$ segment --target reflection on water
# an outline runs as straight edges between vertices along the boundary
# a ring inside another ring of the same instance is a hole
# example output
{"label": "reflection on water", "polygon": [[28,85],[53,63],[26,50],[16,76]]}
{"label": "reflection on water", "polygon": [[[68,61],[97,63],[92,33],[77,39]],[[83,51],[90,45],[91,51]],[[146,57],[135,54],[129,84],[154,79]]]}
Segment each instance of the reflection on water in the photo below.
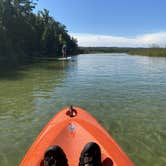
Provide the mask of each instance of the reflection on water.
{"label": "reflection on water", "polygon": [[129,56],[125,54],[116,54],[92,55],[88,55],[80,55],[69,62],[53,61],[41,61],[32,65],[23,66],[19,70],[11,72],[4,71],[0,73],[0,145],[1,149],[0,154],[0,165],[7,166],[17,165],[35,138],[43,127],[48,121],[58,110],[71,104],[83,107],[96,117],[101,124],[110,132],[131,158],[137,166],[141,165],[148,166],[156,165],[157,166],[164,166],[166,163],[166,112],[166,58],[155,58],[139,56]]}

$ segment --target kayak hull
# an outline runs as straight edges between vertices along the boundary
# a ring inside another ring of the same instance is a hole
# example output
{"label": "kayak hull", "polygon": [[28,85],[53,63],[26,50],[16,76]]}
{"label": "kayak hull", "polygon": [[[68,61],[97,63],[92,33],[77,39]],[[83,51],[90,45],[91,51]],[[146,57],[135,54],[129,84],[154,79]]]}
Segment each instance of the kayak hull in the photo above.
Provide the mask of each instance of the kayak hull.
{"label": "kayak hull", "polygon": [[65,108],[55,115],[45,127],[36,139],[25,156],[20,165],[21,166],[40,166],[44,156],[46,149],[50,146],[54,145],[58,145],[62,148],[66,155],[68,160],[69,166],[78,166],[80,154],[85,145],[89,142],[96,142],[100,146],[102,155],[102,160],[103,166],[132,166],[134,165],[123,151],[115,141],[97,121],[88,113],[82,109],[74,106],[75,114],[74,118],[69,116],[69,108]]}

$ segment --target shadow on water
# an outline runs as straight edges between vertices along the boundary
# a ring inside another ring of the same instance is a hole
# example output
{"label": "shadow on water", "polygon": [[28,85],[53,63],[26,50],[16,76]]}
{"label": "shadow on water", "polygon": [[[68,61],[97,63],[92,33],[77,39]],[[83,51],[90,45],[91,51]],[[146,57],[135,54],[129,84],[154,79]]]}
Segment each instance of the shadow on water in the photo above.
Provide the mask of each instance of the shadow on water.
{"label": "shadow on water", "polygon": [[1,61],[0,62],[0,80],[19,80],[23,78],[24,77],[24,73],[21,71],[26,70],[27,70],[29,66],[30,63],[32,63],[32,61],[28,60],[24,62],[20,65],[21,64],[15,64],[8,62],[8,63]]}
{"label": "shadow on water", "polygon": [[25,74],[27,71],[33,67],[33,68],[40,69],[54,71],[52,70],[59,71],[64,70],[68,65],[68,61],[58,61],[54,59],[50,60],[44,59],[39,59],[37,60],[33,60],[25,62],[20,66],[8,64],[7,65],[0,63],[0,80],[10,80],[8,81],[16,80],[20,80],[27,76],[25,76]]}
{"label": "shadow on water", "polygon": [[63,61],[52,61],[52,62],[49,60],[50,61],[46,60],[40,60],[40,61],[36,63],[36,68],[42,68],[48,70],[52,70],[50,71],[54,70],[59,71],[59,70],[63,70],[68,66],[68,62],[66,61],[67,62]]}
{"label": "shadow on water", "polygon": [[5,68],[2,69],[1,67],[0,72],[0,80],[18,80],[23,78],[24,74],[20,73],[18,70],[18,68],[13,69],[9,70],[11,69],[3,69]]}

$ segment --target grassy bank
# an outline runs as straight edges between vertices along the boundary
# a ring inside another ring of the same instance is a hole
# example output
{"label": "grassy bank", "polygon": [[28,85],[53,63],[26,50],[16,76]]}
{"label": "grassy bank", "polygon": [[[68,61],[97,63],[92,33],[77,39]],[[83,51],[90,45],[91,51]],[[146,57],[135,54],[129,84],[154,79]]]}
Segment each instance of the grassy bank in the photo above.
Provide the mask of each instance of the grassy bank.
{"label": "grassy bank", "polygon": [[150,48],[136,48],[120,47],[80,47],[81,53],[87,54],[90,53],[127,53],[131,55],[141,55],[145,56],[162,57],[166,57],[166,48],[154,48],[156,47]]}
{"label": "grassy bank", "polygon": [[134,55],[142,55],[146,56],[161,57],[166,57],[166,48],[133,48],[135,49],[130,49],[128,52],[129,54]]}

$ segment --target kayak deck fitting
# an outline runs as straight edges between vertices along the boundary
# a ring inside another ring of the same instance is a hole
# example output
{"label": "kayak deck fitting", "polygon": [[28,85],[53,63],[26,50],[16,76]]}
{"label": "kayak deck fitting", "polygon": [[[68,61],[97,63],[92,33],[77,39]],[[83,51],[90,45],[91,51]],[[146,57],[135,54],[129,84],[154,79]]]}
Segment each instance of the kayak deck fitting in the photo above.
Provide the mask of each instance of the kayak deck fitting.
{"label": "kayak deck fitting", "polygon": [[71,108],[67,107],[55,115],[45,127],[41,132],[32,145],[24,157],[20,165],[21,166],[40,166],[47,148],[54,145],[57,145],[61,147],[65,153],[67,157],[69,166],[78,166],[80,154],[85,145],[89,142],[95,142],[99,145],[101,149],[102,159],[102,165],[105,166],[134,166],[134,165],[120,147],[115,141],[97,121],[87,112],[79,107],[75,107]]}

